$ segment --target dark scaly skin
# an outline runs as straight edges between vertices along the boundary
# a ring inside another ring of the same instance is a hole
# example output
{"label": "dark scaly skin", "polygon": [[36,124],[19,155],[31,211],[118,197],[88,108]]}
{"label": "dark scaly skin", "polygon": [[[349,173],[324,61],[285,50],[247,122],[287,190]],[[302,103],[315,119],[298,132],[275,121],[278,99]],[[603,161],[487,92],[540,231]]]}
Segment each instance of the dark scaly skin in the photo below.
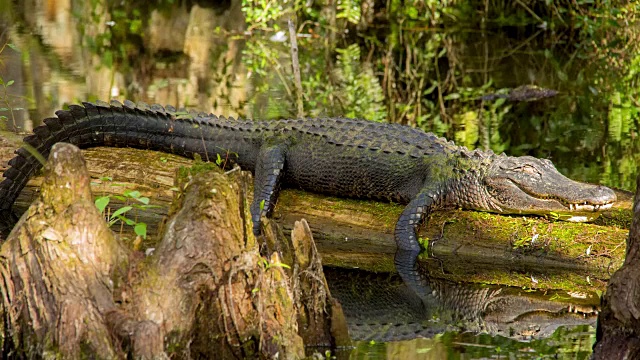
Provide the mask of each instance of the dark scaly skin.
{"label": "dark scaly skin", "polygon": [[[65,141],[83,148],[98,146],[129,147],[156,150],[190,157],[197,153],[204,159],[216,159],[218,155],[229,165],[236,163],[255,174],[254,201],[250,207],[255,232],[260,233],[260,217],[271,213],[281,185],[340,196],[385,200],[408,204],[397,222],[394,235],[398,248],[396,263],[404,279],[421,294],[420,285],[424,281],[415,270],[415,259],[420,250],[415,230],[431,210],[446,207],[453,207],[501,213],[532,214],[591,212],[610,206],[615,200],[615,192],[605,187],[575,182],[561,175],[548,160],[525,157],[510,157],[489,152],[470,151],[429,133],[397,124],[376,123],[363,120],[338,118],[262,121],[245,121],[197,113],[178,112],[172,107],[152,106],[125,101],[124,105],[117,102],[76,105],[56,112],[57,117],[47,119],[24,140],[46,158],[53,143]],[[29,178],[40,169],[41,164],[22,147],[4,174],[6,179],[0,184],[0,211],[9,209]]]}

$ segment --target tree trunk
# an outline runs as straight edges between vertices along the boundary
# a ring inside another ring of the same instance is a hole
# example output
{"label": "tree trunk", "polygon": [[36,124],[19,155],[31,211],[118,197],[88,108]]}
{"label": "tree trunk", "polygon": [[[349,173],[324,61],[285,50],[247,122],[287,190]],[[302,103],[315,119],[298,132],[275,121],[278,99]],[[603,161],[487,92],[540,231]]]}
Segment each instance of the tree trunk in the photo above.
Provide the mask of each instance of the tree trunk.
{"label": "tree trunk", "polygon": [[597,335],[597,341],[594,347],[594,359],[640,359],[640,175],[637,179],[637,188],[634,200],[634,217],[630,230],[626,248],[626,255],[623,266],[612,275],[605,294],[602,299],[602,310],[598,318]]}

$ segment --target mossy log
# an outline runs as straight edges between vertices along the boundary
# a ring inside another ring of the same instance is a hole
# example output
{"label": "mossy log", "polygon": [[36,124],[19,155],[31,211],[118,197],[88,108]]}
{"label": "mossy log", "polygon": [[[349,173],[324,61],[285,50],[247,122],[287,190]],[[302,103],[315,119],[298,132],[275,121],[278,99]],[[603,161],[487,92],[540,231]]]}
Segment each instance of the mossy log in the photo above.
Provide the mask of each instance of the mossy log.
{"label": "mossy log", "polygon": [[[538,217],[508,216],[461,210],[434,212],[419,234],[430,243],[429,258],[423,263],[434,275],[451,279],[520,286],[577,290],[603,290],[607,279],[622,263],[624,256],[624,246],[631,217],[631,194],[619,190],[619,200],[615,207],[592,224],[571,223],[546,219]],[[273,217],[288,233],[297,219],[306,218],[310,226],[325,265],[356,267],[377,271],[394,271],[393,258],[395,247],[392,235],[394,224],[402,209],[401,205],[370,201],[329,197],[302,191],[284,189],[281,193]],[[177,167],[192,164],[190,160],[162,153],[129,149],[95,148],[85,151],[96,194],[116,194],[128,189],[138,190],[151,199],[151,203],[160,206],[138,214],[138,219],[149,224],[149,234],[157,233],[156,226],[166,214],[172,193],[172,178]],[[24,209],[34,196],[40,181],[34,179],[18,200],[17,207]],[[115,230],[131,243],[135,237],[131,228],[123,227]],[[153,240],[133,245],[139,247],[153,247]]]}
{"label": "mossy log", "polygon": [[640,359],[640,214],[640,175],[637,179],[637,188],[634,203],[634,217],[630,230],[626,248],[626,258],[622,267],[613,274],[602,299],[602,309],[598,318],[598,324],[593,359]]}
{"label": "mossy log", "polygon": [[[268,260],[261,256],[251,229],[247,192],[252,181],[250,174],[238,171],[228,176],[206,167],[181,172],[176,185],[180,189],[175,196],[160,240],[152,255],[143,261],[139,252],[131,252],[116,239],[93,203],[89,177],[79,150],[70,144],[56,144],[52,150],[39,193],[1,248],[0,268],[5,330],[4,355],[13,358],[39,358],[45,356],[55,358],[149,358],[160,359],[172,357],[199,358],[303,358],[305,344],[333,346],[349,344],[344,317],[329,295],[319,258],[304,222],[297,223],[293,241],[285,246],[284,256],[289,257],[292,270],[287,270],[276,252]],[[274,226],[267,221],[267,238],[273,244]],[[306,331],[298,331],[299,323]]]}

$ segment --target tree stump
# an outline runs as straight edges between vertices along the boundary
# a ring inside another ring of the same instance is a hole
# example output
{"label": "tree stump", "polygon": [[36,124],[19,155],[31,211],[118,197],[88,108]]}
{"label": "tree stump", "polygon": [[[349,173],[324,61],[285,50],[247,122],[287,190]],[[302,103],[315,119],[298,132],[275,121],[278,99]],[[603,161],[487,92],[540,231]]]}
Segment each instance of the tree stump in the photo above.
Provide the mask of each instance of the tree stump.
{"label": "tree stump", "polygon": [[[51,152],[40,194],[22,217],[0,250],[5,336],[4,357],[20,358],[58,357],[74,359],[87,357],[155,359],[170,358],[302,358],[305,354],[303,340],[322,345],[343,345],[348,343],[346,324],[339,308],[330,297],[317,252],[311,238],[297,236],[295,241],[284,245],[283,257],[291,260],[287,265],[276,252],[263,258],[252,232],[247,193],[251,183],[251,175],[240,171],[225,175],[214,166],[203,166],[180,172],[176,185],[178,189],[165,224],[162,239],[151,256],[144,260],[138,251],[129,252],[113,235],[92,201],[88,174],[79,150],[70,144],[56,144]],[[275,243],[276,227],[266,223],[268,242]],[[301,222],[302,232],[309,235],[308,226]]]}
{"label": "tree stump", "polygon": [[594,347],[594,359],[640,359],[640,175],[637,179],[637,186],[633,207],[634,215],[627,242],[626,255],[623,266],[614,273],[610,280],[605,294],[602,299],[602,310],[599,315],[596,337],[597,341]]}
{"label": "tree stump", "polygon": [[79,148],[58,143],[52,150],[40,196],[36,200],[22,217],[0,250],[0,269],[2,277],[3,308],[5,329],[5,357],[37,358],[52,353],[68,358],[78,358],[81,353],[92,353],[104,358],[114,358],[118,352],[111,344],[110,329],[103,319],[109,313],[117,308],[112,296],[118,266],[126,264],[125,252],[116,241],[93,202],[87,172]]}

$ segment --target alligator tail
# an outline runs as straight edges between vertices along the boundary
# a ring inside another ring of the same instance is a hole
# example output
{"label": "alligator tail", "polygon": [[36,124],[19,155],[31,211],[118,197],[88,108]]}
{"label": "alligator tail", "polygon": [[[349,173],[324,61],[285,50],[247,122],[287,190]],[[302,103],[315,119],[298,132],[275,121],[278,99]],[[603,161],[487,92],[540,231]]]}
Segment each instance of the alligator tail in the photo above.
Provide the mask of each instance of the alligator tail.
{"label": "alligator tail", "polygon": [[[124,105],[116,101],[110,103],[100,102],[95,104],[84,102],[83,106],[71,105],[68,110],[58,110],[55,117],[45,119],[44,124],[35,128],[33,134],[24,138],[24,142],[31,148],[29,152],[24,146],[15,151],[16,156],[8,162],[9,167],[3,174],[5,178],[0,184],[0,210],[9,210],[20,192],[26,185],[30,177],[36,174],[42,167],[41,162],[30,152],[34,150],[46,159],[52,146],[58,142],[67,142],[82,148],[86,148],[98,146],[129,147],[158,150],[188,156],[183,139],[177,147],[176,134],[187,135],[184,139],[190,142],[201,137],[201,129],[193,125],[193,121],[176,121],[176,109],[167,105],[166,109],[159,105],[136,104],[125,100]],[[191,134],[195,130],[199,134]]]}

